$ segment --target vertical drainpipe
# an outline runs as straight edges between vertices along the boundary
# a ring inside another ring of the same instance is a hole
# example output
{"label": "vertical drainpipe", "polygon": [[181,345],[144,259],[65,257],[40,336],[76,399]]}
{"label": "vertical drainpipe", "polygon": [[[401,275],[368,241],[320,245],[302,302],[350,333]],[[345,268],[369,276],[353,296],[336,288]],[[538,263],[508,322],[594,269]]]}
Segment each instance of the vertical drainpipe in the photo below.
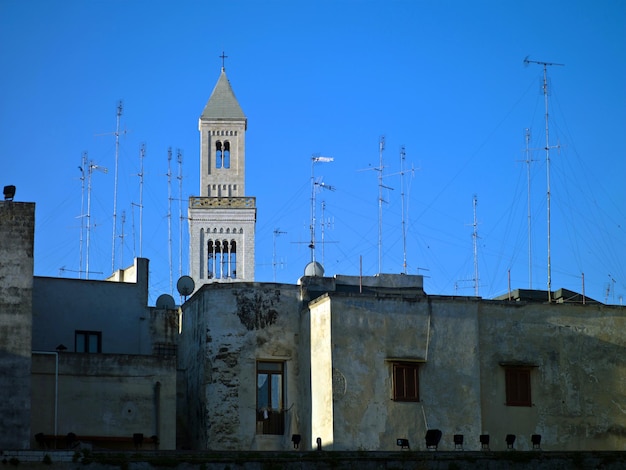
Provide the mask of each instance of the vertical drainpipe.
{"label": "vertical drainpipe", "polygon": [[160,443],[161,438],[160,427],[160,399],[161,385],[160,381],[156,381],[154,389],[155,393],[155,433]]}
{"label": "vertical drainpipe", "polygon": [[[58,432],[58,387],[59,365],[59,352],[43,351],[32,351],[32,354],[47,355],[55,355],[55,387],[54,410],[54,435],[57,436]],[[55,439],[55,445],[56,443],[56,437]]]}

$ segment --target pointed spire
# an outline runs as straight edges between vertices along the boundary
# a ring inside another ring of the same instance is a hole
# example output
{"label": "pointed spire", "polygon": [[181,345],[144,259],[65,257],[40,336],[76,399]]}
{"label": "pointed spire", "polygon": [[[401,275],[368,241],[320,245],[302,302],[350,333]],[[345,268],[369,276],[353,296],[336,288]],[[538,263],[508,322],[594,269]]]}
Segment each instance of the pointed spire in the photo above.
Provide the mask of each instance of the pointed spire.
{"label": "pointed spire", "polygon": [[[217,83],[201,115],[201,119],[247,119],[241,108],[234,94],[223,66]],[[227,56],[222,55],[222,61]]]}

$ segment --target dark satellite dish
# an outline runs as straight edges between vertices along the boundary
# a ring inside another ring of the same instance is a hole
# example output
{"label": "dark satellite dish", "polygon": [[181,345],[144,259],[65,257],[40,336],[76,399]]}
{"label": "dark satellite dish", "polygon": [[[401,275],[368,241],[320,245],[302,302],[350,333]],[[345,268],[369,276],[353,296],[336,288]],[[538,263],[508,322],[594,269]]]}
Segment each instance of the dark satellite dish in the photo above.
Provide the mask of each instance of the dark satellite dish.
{"label": "dark satellite dish", "polygon": [[195,284],[193,280],[190,276],[181,276],[177,283],[177,289],[181,296],[187,297],[192,294],[195,288]]}
{"label": "dark satellite dish", "polygon": [[156,304],[156,308],[161,309],[173,309],[176,307],[174,298],[171,295],[167,294],[161,294],[157,299]]}

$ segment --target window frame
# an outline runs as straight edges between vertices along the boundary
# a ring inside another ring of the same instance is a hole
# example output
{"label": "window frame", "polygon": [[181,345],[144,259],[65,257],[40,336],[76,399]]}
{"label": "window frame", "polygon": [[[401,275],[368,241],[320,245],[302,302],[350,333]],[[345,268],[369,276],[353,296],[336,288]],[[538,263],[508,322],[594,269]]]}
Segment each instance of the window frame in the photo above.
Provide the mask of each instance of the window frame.
{"label": "window frame", "polygon": [[[102,352],[102,331],[80,330],[75,330],[74,352],[81,353],[93,354]],[[97,341],[96,348],[98,350],[94,351],[90,350],[90,338],[92,338],[95,337]],[[78,349],[79,339],[79,335],[82,335],[84,338],[81,352]]]}
{"label": "window frame", "polygon": [[[413,402],[415,403],[420,401],[419,384],[419,372],[422,362],[410,361],[392,361],[392,400],[398,402]],[[413,390],[408,389],[407,386],[412,380],[413,384]]]}
{"label": "window frame", "polygon": [[[266,435],[285,435],[285,408],[284,410],[286,382],[285,365],[285,361],[263,360],[257,360],[256,365],[256,433]],[[270,386],[267,389],[267,395],[266,403],[261,403],[259,399],[260,398],[259,377],[267,374]],[[280,388],[278,400],[278,408],[274,409],[272,406],[266,406],[274,401],[272,384],[273,376],[277,376],[280,383]]]}
{"label": "window frame", "polygon": [[532,370],[531,366],[518,365],[514,366],[505,364],[504,368],[505,406],[528,407],[532,407],[532,379],[531,374]]}

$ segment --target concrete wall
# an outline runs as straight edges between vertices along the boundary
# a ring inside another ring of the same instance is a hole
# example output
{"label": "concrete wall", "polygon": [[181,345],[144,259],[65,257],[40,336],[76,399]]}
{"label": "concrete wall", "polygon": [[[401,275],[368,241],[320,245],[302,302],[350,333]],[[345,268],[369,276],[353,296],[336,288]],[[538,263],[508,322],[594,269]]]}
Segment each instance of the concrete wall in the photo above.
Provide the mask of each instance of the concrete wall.
{"label": "concrete wall", "polygon": [[[291,433],[304,433],[308,426],[309,406],[307,402],[308,376],[303,376],[299,352],[300,319],[302,306],[298,287],[275,284],[234,283],[205,285],[184,305],[183,326],[179,349],[179,369],[187,378],[185,386],[185,402],[189,404],[187,415],[182,421],[190,432],[189,442],[181,444],[185,447],[216,450],[285,449],[292,447]],[[285,361],[285,386],[286,428],[283,436],[257,434],[256,381],[256,363],[259,359]]]}
{"label": "concrete wall", "polygon": [[[477,302],[467,303],[460,309],[448,301],[437,305],[424,295],[409,296],[342,294],[331,294],[334,432],[333,449],[338,450],[395,450],[397,438],[408,438],[416,446],[423,443],[423,437],[429,428],[443,429],[448,435],[448,439],[440,444],[442,449],[454,449],[451,434],[478,435],[480,430],[480,378],[477,345]],[[400,360],[420,362],[420,402],[393,401],[392,363]]]}
{"label": "concrete wall", "polygon": [[30,435],[30,413],[31,389],[30,380],[31,360],[30,356],[32,319],[34,227],[35,207],[34,203],[25,203],[1,201],[0,206],[0,449],[21,449],[28,448]]}
{"label": "concrete wall", "polygon": [[102,331],[102,352],[120,354],[152,354],[152,347],[150,335],[150,318],[147,305],[148,299],[148,259],[137,258],[132,280],[137,282],[119,282],[43,277],[34,277],[33,306],[33,350],[53,351],[62,343],[70,353],[75,351],[75,330]]}
{"label": "concrete wall", "polygon": [[[508,305],[496,302],[482,302],[480,317],[480,352],[484,430],[497,437],[496,449],[504,449],[504,436],[508,433],[517,434],[516,448],[530,448],[530,434],[537,433],[542,435],[542,447],[547,450],[626,450],[626,360],[626,310],[622,307],[597,305],[589,306],[566,304],[549,305],[543,304]],[[504,372],[500,363],[513,361],[536,365],[531,372],[532,407],[513,407],[504,405]]]}
{"label": "concrete wall", "polygon": [[[34,354],[32,376],[33,392],[31,445],[36,449],[35,434],[40,433],[64,436],[71,432],[76,434],[81,441],[90,443],[95,447],[111,445],[110,437],[132,437],[134,433],[143,433],[146,439],[153,435],[158,435],[161,449],[175,449],[176,361],[174,357],[91,354],[61,354],[58,361],[58,383],[54,355]],[[96,436],[99,440],[90,440],[88,436]],[[126,447],[132,447],[133,443],[126,443]]]}

